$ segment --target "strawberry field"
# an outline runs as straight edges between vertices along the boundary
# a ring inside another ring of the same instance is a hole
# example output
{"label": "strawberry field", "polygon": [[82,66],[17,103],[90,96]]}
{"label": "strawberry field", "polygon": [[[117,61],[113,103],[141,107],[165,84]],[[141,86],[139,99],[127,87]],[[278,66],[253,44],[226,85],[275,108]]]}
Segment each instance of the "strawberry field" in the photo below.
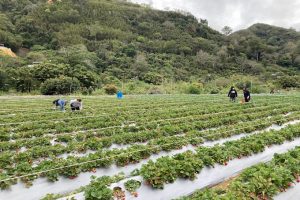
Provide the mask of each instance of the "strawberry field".
{"label": "strawberry field", "polygon": [[[0,116],[0,199],[22,200],[27,199],[104,199],[140,199],[144,200],[163,199],[281,199],[284,192],[297,193],[300,171],[300,98],[296,96],[271,95],[261,95],[253,96],[253,102],[246,104],[230,102],[224,95],[155,95],[153,96],[128,96],[122,100],[118,100],[113,97],[83,97],[84,109],[79,112],[71,112],[69,108],[64,112],[52,109],[54,97],[1,97]],[[225,186],[219,187],[223,183],[229,181]],[[72,97],[65,97],[68,101]]]}

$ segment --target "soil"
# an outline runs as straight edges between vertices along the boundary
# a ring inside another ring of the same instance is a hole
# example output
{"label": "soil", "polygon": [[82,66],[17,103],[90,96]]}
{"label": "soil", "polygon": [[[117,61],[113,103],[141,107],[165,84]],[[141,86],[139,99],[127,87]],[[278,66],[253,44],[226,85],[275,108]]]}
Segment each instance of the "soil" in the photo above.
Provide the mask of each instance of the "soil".
{"label": "soil", "polygon": [[117,200],[125,200],[125,191],[121,190],[123,189],[119,187],[115,187],[113,190],[114,195],[114,199]]}
{"label": "soil", "polygon": [[239,175],[237,175],[235,176],[230,178],[226,180],[225,181],[218,184],[212,187],[213,188],[215,189],[226,190],[232,181],[233,181],[237,178],[238,178]]}
{"label": "soil", "polygon": [[4,47],[0,47],[0,54],[2,54],[6,56],[15,57],[17,57],[15,53],[9,48]]}

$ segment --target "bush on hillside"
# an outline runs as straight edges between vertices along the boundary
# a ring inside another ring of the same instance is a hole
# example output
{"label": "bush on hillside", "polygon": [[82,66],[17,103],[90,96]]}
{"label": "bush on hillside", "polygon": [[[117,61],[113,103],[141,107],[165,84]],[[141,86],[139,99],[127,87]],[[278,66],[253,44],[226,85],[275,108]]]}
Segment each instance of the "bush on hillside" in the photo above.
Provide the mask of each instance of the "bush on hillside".
{"label": "bush on hillside", "polygon": [[187,91],[188,94],[200,94],[202,91],[203,85],[200,83],[193,83],[189,85]]}
{"label": "bush on hillside", "polygon": [[46,80],[41,86],[41,93],[44,95],[50,95],[65,94],[69,94],[78,91],[80,88],[80,83],[78,79],[69,77],[62,76],[58,78],[54,78]]}
{"label": "bush on hillside", "polygon": [[107,84],[109,85],[105,85],[104,89],[106,94],[111,95],[112,95],[116,94],[118,90],[116,86],[112,84]]}
{"label": "bush on hillside", "polygon": [[279,82],[280,86],[285,89],[290,88],[300,87],[299,86],[299,82],[297,77],[293,76],[284,76],[280,78],[278,82]]}

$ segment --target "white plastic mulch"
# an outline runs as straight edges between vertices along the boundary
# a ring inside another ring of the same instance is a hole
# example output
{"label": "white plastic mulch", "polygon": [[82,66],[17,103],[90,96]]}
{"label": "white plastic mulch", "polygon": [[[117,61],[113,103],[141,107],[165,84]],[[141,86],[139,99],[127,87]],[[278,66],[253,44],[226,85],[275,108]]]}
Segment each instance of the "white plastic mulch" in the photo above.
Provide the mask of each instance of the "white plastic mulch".
{"label": "white plastic mulch", "polygon": [[[287,142],[281,145],[268,148],[262,153],[249,157],[230,161],[228,166],[215,165],[215,168],[204,168],[195,181],[183,180],[179,180],[172,184],[169,184],[165,186],[164,190],[154,190],[148,186],[142,185],[142,187],[138,190],[139,196],[138,198],[132,197],[127,192],[126,199],[156,200],[163,200],[170,199],[190,194],[196,190],[214,184],[221,182],[225,179],[233,176],[242,170],[261,162],[266,162],[272,159],[274,153],[283,153],[300,145],[300,139],[291,142]],[[150,159],[155,160],[163,156],[169,156],[198,148],[188,145],[182,149],[169,152],[162,152],[156,155],[152,155],[149,159],[144,160],[137,164],[130,165],[125,167],[119,167],[115,166],[105,169],[97,169],[97,173],[82,173],[74,180],[64,178],[60,178],[60,180],[54,183],[49,182],[44,178],[39,178],[33,182],[33,186],[29,188],[25,188],[23,184],[19,182],[18,184],[12,186],[10,190],[0,191],[0,199],[21,200],[36,200],[42,198],[48,193],[63,194],[71,192],[90,183],[90,178],[93,174],[98,177],[106,175],[111,176],[115,175],[121,172],[125,172],[125,175],[129,175],[131,171],[138,168],[147,163]],[[216,144],[221,144],[227,141],[237,140],[250,134],[241,134],[239,135],[213,142],[208,142],[203,145],[206,146],[210,146]],[[279,126],[274,125],[267,129],[266,130],[274,129],[279,130],[285,127],[289,124],[299,123],[300,121],[298,120]],[[83,192],[75,195],[77,199],[84,199]],[[122,183],[118,183],[113,185],[120,185],[120,187],[124,187]],[[251,134],[258,133],[263,131],[258,131]],[[135,178],[140,179],[140,177],[136,177]]]}

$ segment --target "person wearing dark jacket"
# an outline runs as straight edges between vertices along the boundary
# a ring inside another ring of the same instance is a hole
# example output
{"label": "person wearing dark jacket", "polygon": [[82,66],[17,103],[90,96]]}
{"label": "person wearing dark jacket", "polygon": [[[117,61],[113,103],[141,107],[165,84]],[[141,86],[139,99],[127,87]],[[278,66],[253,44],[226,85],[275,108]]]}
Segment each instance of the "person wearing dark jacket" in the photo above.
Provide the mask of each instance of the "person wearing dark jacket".
{"label": "person wearing dark jacket", "polygon": [[243,89],[244,97],[245,102],[249,102],[251,98],[249,90],[246,88]]}
{"label": "person wearing dark jacket", "polygon": [[235,102],[238,95],[237,92],[233,86],[232,86],[228,94],[228,98],[229,96],[231,101]]}

